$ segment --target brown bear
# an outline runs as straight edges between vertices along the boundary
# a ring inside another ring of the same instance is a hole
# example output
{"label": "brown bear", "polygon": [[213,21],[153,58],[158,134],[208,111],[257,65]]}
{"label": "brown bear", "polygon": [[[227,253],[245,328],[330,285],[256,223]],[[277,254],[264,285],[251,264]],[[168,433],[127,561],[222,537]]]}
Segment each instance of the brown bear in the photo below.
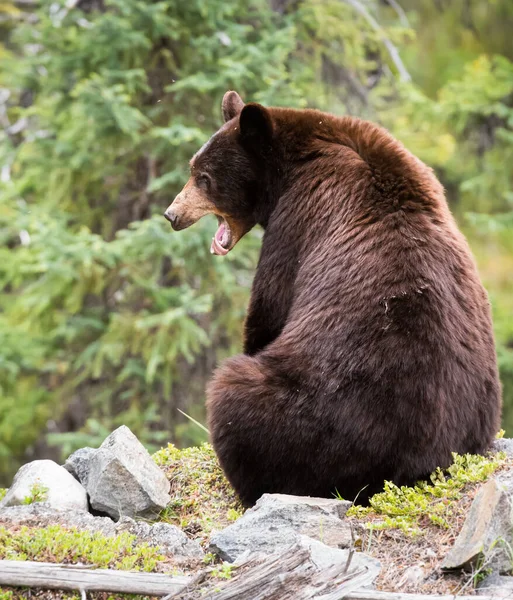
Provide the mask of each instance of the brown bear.
{"label": "brown bear", "polygon": [[212,441],[224,471],[245,504],[251,505],[265,492],[341,497],[364,501],[388,480],[398,485],[410,484],[451,463],[451,453],[481,453],[489,447],[500,424],[501,397],[489,304],[470,251],[447,206],[443,189],[432,170],[410,153],[383,128],[354,117],[338,117],[318,111],[269,108],[253,103],[245,104],[235,92],[228,92],[223,99],[224,126],[191,158],[191,178],[165,214],[176,230],[186,228],[208,212],[216,215],[219,223],[210,251],[223,256],[257,223],[265,230],[245,327],[244,353],[228,360],[216,371],[207,391],[208,422]]}

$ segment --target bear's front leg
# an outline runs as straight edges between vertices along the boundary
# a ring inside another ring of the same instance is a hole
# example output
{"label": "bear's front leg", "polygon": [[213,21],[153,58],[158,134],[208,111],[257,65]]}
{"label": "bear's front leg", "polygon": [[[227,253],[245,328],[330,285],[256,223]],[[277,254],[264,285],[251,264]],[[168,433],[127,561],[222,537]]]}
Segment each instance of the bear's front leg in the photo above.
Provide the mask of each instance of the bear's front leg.
{"label": "bear's front leg", "polygon": [[277,338],[281,332],[285,323],[286,316],[283,315],[277,306],[272,307],[268,299],[260,295],[256,296],[252,295],[244,328],[244,345],[243,350],[244,354],[252,356],[258,353]]}
{"label": "bear's front leg", "polygon": [[[293,281],[296,275],[291,270],[277,269],[275,264],[273,270],[266,269],[261,260],[253,284],[250,302],[245,322],[243,353],[252,356],[258,353],[275,340],[280,334],[286,324],[292,300]],[[276,277],[276,274],[281,272],[282,277]]]}

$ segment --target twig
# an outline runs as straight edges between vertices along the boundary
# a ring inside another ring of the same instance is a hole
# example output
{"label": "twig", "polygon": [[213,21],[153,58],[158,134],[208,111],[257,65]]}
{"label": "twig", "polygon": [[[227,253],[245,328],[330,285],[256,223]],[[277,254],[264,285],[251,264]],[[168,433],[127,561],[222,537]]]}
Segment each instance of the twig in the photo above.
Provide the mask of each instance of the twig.
{"label": "twig", "polygon": [[401,80],[406,82],[411,81],[411,77],[400,57],[399,52],[397,49],[388,38],[380,25],[369,12],[366,7],[359,2],[359,0],[343,0],[353,7],[360,15],[364,17],[369,24],[375,31],[387,49],[390,56],[397,69],[399,72]]}
{"label": "twig", "polygon": [[386,0],[389,5],[395,10],[400,20],[401,24],[405,27],[410,27],[410,24],[408,19],[404,10],[396,0]]}

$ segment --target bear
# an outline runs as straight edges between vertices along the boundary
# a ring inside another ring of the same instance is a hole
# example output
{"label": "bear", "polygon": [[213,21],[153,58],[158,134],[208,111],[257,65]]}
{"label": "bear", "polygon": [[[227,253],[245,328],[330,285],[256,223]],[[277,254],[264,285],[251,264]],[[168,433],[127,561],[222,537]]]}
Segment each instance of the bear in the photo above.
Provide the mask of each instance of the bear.
{"label": "bear", "polygon": [[483,453],[489,448],[500,425],[501,395],[489,302],[467,242],[456,224],[434,172],[379,125],[351,116],[340,117],[311,109],[268,108],[256,103],[245,103],[235,91],[226,92],[222,103],[223,125],[190,160],[190,179],[164,214],[176,231],[188,227],[206,214],[215,214],[219,223],[211,245],[212,254],[224,256],[257,224],[265,230],[244,327],[243,353],[227,360],[216,370],[207,388],[207,416],[211,439],[224,472],[245,506],[252,506],[265,492],[324,497],[338,496],[363,504],[389,480],[400,487],[426,478],[438,467],[445,469],[453,462],[452,453]]}

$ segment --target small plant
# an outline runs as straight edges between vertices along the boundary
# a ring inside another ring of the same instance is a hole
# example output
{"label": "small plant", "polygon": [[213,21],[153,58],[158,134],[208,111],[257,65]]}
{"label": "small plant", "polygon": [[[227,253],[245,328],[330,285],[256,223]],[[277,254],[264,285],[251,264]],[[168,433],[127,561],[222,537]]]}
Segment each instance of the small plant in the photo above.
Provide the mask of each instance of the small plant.
{"label": "small plant", "polygon": [[0,526],[0,559],[19,560],[30,560],[61,563],[82,563],[94,565],[99,568],[109,568],[140,571],[153,571],[165,558],[158,549],[147,544],[136,544],[136,537],[125,532],[115,537],[108,537],[101,534],[73,529],[65,529],[57,525],[53,525],[42,529],[23,526],[16,530],[9,530]]}
{"label": "small plant", "polygon": [[234,508],[230,508],[227,512],[226,516],[229,521],[235,521],[239,519],[243,514],[243,512]]}
{"label": "small plant", "polygon": [[206,553],[203,559],[203,563],[207,565],[211,565],[215,563],[217,559],[215,554],[211,553]]}
{"label": "small plant", "polygon": [[[0,501],[4,498],[7,492],[7,489],[0,488]],[[0,599],[1,600],[1,596]]]}
{"label": "small plant", "polygon": [[366,526],[375,530],[393,528],[399,529],[410,535],[418,535],[422,532],[421,525],[428,523],[444,528],[449,527],[449,519],[453,510],[454,501],[459,499],[463,490],[467,485],[484,481],[507,460],[505,453],[498,453],[490,457],[469,454],[459,455],[454,453],[452,465],[444,472],[438,468],[430,477],[430,482],[422,481],[411,487],[405,486],[399,487],[390,482],[385,482],[384,491],[371,497],[369,507],[353,506],[348,511],[347,515],[370,520]]}
{"label": "small plant", "polygon": [[211,572],[212,577],[219,579],[230,579],[233,575],[233,571],[236,567],[234,565],[226,562],[223,562],[219,567]]}
{"label": "small plant", "polygon": [[22,504],[27,505],[40,502],[45,502],[48,498],[49,488],[41,483],[39,480],[36,480],[32,486],[30,490],[30,494],[23,499]]}

